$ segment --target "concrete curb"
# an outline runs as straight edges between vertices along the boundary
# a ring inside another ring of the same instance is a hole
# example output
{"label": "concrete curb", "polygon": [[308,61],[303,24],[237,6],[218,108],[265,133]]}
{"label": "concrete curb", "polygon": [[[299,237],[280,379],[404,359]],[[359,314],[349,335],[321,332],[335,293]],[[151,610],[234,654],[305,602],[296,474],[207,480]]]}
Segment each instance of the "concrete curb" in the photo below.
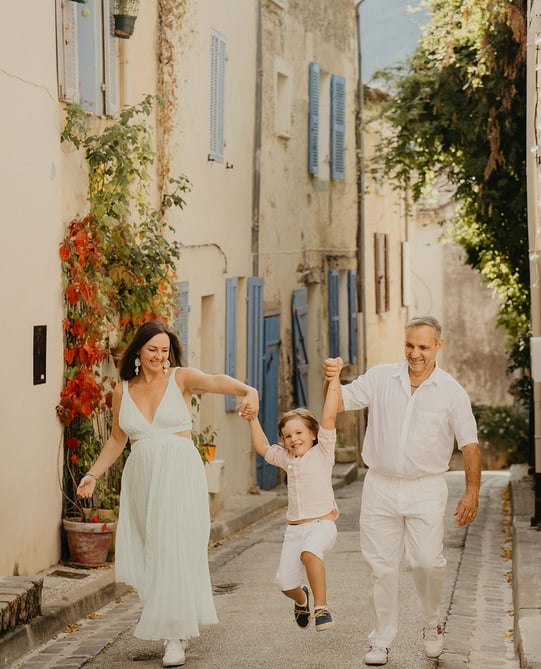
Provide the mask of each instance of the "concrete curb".
{"label": "concrete curb", "polygon": [[520,659],[521,669],[541,669],[541,532],[530,525],[534,507],[533,480],[529,477],[519,477],[521,469],[511,467],[511,480],[510,484],[512,517],[513,583],[514,618],[514,631],[515,645]]}
{"label": "concrete curb", "polygon": [[124,584],[116,584],[114,580],[114,570],[107,570],[90,584],[81,586],[72,596],[68,595],[43,606],[41,615],[7,633],[0,641],[1,657],[2,666],[7,666],[32,649],[48,640],[68,625],[91,612],[100,608],[113,599],[127,593],[131,589]]}

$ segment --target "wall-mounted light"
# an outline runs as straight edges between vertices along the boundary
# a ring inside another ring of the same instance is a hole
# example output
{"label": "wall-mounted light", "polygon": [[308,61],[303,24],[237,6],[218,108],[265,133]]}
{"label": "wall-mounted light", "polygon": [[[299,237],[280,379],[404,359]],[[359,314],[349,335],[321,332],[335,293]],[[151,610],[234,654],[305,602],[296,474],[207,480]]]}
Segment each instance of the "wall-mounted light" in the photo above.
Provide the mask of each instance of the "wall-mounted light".
{"label": "wall-mounted light", "polygon": [[119,38],[127,39],[133,34],[134,30],[135,21],[137,17],[139,9],[140,0],[114,0],[113,8],[114,26],[114,35]]}

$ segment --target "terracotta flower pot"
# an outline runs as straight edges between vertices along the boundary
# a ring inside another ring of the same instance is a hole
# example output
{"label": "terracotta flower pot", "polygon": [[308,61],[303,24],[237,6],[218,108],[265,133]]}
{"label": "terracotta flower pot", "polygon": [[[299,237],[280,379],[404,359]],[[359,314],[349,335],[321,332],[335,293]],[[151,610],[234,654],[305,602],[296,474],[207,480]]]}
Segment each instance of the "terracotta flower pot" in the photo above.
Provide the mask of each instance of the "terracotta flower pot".
{"label": "terracotta flower pot", "polygon": [[111,545],[114,531],[116,527],[116,522],[107,522],[89,523],[63,519],[63,526],[66,533],[70,554],[71,562],[79,566],[92,567],[102,566],[106,563],[107,555]]}
{"label": "terracotta flower pot", "polygon": [[206,444],[201,446],[203,456],[206,462],[211,462],[215,459],[216,453],[216,444]]}

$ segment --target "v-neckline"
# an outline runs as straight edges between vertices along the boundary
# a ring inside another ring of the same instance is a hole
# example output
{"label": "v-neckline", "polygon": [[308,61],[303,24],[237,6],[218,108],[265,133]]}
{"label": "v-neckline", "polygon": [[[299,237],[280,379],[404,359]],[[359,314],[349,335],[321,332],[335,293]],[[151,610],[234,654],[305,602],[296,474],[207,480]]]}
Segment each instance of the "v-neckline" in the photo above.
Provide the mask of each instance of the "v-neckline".
{"label": "v-neckline", "polygon": [[129,385],[127,385],[127,392],[130,399],[140,414],[148,424],[152,426],[163,402],[168,392],[171,381],[172,374],[171,374],[166,385],[165,390],[157,406],[154,414],[151,421],[146,417],[136,403],[131,394],[129,389]]}

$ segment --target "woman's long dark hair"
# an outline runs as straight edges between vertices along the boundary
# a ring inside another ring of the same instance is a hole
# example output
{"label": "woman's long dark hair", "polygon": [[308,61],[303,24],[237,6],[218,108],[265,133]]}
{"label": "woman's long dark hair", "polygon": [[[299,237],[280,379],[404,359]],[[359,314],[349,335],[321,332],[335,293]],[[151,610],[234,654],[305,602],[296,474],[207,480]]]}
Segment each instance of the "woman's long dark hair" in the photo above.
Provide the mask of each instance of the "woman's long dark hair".
{"label": "woman's long dark hair", "polygon": [[135,375],[135,360],[138,355],[141,348],[151,339],[158,334],[165,333],[169,338],[170,343],[169,360],[172,367],[182,366],[182,347],[176,334],[169,330],[164,322],[160,320],[154,320],[145,323],[139,327],[132,340],[126,349],[120,362],[119,371],[121,380],[131,380]]}

